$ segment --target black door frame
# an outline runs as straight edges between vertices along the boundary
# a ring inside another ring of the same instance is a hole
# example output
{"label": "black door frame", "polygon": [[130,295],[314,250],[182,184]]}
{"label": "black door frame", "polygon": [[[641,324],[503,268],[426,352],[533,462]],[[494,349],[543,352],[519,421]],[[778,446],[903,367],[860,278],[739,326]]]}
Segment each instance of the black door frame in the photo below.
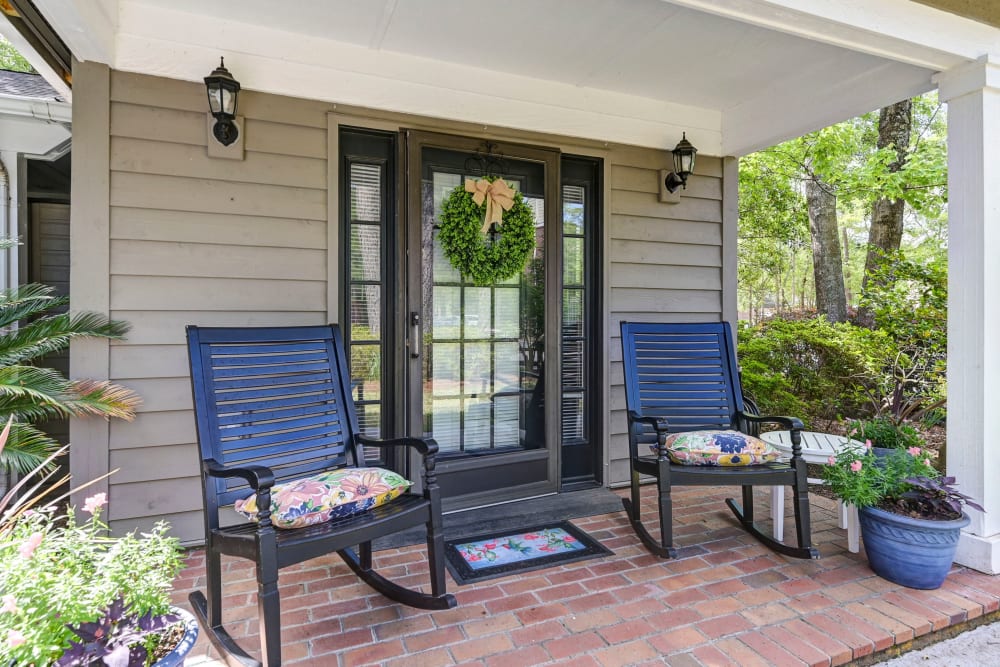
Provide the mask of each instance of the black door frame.
{"label": "black door frame", "polygon": [[[445,492],[444,505],[447,511],[557,492],[560,484],[561,402],[560,373],[555,372],[561,357],[561,318],[560,295],[562,275],[561,228],[560,151],[552,149],[498,141],[494,149],[508,158],[544,163],[545,169],[545,315],[545,356],[553,370],[545,372],[545,448],[450,459],[438,459],[438,480]],[[406,311],[404,316],[409,323],[409,313],[421,311],[421,253],[414,254],[413,249],[421,249],[422,202],[421,197],[422,155],[424,147],[435,147],[472,153],[482,148],[483,139],[412,130],[404,130],[406,176],[405,181],[406,221],[401,258],[405,280],[399,293],[405,295]],[[411,435],[421,435],[423,415],[421,358],[412,358],[414,327],[406,327],[406,346],[402,352],[409,362],[407,380],[409,403],[407,430]],[[518,484],[516,479],[526,474],[536,477],[544,469],[544,480]]]}

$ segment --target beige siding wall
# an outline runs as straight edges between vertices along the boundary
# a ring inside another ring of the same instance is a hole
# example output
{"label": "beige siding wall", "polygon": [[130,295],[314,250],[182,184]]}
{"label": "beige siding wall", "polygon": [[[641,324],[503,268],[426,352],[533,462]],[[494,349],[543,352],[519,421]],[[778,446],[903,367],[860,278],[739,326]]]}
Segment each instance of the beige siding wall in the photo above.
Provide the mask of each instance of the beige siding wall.
{"label": "beige siding wall", "polygon": [[[209,159],[202,86],[112,71],[110,100],[110,314],[133,325],[128,341],[110,346],[109,377],[136,390],[145,401],[134,423],[111,422],[107,445],[110,468],[121,468],[110,480],[110,521],[118,530],[146,527],[161,517],[171,521],[182,541],[201,540],[201,500],[184,335],[184,325],[267,325],[321,323],[337,317],[326,312],[329,286],[334,284],[337,268],[328,258],[328,207],[327,114],[331,105],[246,92],[240,98],[240,113],[245,115],[246,160]],[[678,205],[658,202],[659,170],[667,167],[668,152],[601,144],[448,123],[371,111],[372,125],[384,128],[399,126],[510,139],[562,148],[564,152],[606,157],[605,281],[610,428],[605,440],[609,484],[628,480],[619,327],[621,319],[719,320],[722,307],[722,163],[718,158],[699,156],[698,167]],[[365,112],[352,110],[351,125],[365,125]]]}
{"label": "beige siding wall", "polygon": [[327,322],[327,105],[246,92],[240,99],[240,113],[245,116],[246,155],[243,161],[207,157],[204,88],[199,85],[113,72],[111,84],[110,203],[110,314],[133,325],[128,341],[110,347],[110,379],[137,390],[144,402],[134,423],[111,422],[109,441],[110,468],[121,468],[110,480],[110,520],[120,530],[147,525],[161,517],[171,521],[182,540],[198,539],[202,532],[201,498],[184,333],[185,324],[229,325],[313,324]]}
{"label": "beige siding wall", "polygon": [[667,168],[665,152],[621,147],[610,153],[610,218],[607,222],[608,310],[608,343],[610,396],[609,459],[609,482],[615,486],[629,480],[626,410],[619,325],[623,321],[719,321],[722,316],[723,254],[722,160],[698,155],[695,174],[690,177],[678,204],[659,202],[660,169]]}

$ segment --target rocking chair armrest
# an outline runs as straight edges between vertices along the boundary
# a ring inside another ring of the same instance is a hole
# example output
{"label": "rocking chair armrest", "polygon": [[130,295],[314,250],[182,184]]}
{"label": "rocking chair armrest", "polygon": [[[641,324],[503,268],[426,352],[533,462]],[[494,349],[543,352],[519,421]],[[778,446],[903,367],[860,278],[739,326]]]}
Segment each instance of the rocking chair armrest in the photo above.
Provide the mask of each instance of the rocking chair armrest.
{"label": "rocking chair armrest", "polygon": [[629,410],[627,413],[629,420],[633,422],[643,423],[649,425],[658,433],[669,431],[669,427],[668,420],[664,417],[644,416],[633,410]]}
{"label": "rocking chair armrest", "polygon": [[371,446],[385,448],[397,446],[403,446],[415,449],[423,456],[433,455],[438,452],[438,445],[434,439],[426,438],[406,437],[386,439],[376,439],[358,435],[357,440],[358,444],[366,446]]}
{"label": "rocking chair armrest", "polygon": [[203,464],[203,470],[207,476],[221,478],[230,478],[237,477],[243,479],[255,490],[270,489],[275,483],[275,477],[273,472],[270,468],[260,465],[251,465],[236,467],[226,467],[214,459],[204,459]]}
{"label": "rocking chair armrest", "polygon": [[747,421],[760,424],[767,423],[777,424],[791,431],[800,431],[805,429],[804,424],[800,419],[795,417],[779,416],[756,415],[745,412],[739,412],[736,416]]}

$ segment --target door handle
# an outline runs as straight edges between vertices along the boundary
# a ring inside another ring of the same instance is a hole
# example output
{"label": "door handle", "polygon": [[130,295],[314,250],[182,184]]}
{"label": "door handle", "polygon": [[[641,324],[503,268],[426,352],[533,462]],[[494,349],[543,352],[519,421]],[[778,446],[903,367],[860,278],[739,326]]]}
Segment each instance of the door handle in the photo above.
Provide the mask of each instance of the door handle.
{"label": "door handle", "polygon": [[411,358],[418,358],[421,353],[421,348],[422,342],[421,338],[420,317],[420,313],[413,311],[410,315],[410,325],[411,329],[410,340],[410,354]]}

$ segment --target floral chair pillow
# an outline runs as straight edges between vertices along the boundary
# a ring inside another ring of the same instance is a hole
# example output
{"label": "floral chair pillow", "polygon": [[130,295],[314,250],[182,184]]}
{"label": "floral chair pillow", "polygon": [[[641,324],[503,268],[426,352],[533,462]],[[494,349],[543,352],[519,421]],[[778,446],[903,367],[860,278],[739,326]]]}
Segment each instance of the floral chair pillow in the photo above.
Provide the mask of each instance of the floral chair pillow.
{"label": "floral chair pillow", "polygon": [[[367,468],[344,468],[276,485],[272,488],[271,519],[276,528],[293,529],[355,514],[388,503],[408,489],[413,483],[394,472],[380,468],[371,467]],[[244,499],[236,501],[233,509],[256,522],[256,493]]]}
{"label": "floral chair pillow", "polygon": [[[781,452],[769,444],[755,437],[733,430],[704,430],[678,433],[667,436],[665,443],[670,460],[676,464],[710,466],[741,466],[773,462],[781,456]],[[657,454],[657,447],[654,443],[650,448]]]}

